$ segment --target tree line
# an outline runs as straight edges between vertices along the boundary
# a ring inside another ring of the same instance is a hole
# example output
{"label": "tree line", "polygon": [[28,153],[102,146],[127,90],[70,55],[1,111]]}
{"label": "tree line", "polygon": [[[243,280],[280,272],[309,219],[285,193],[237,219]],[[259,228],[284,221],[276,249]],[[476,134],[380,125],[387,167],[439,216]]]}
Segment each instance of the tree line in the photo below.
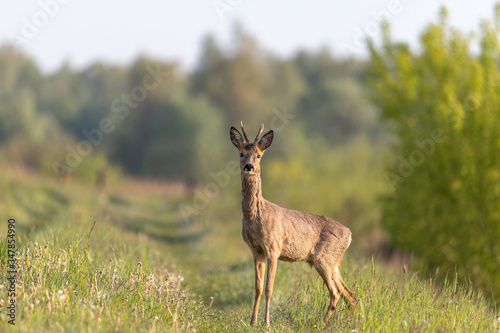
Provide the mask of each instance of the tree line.
{"label": "tree line", "polygon": [[[198,64],[190,71],[183,70],[175,61],[159,61],[146,56],[139,57],[129,66],[96,63],[79,71],[66,64],[53,73],[44,74],[29,56],[10,46],[0,48],[0,72],[3,78],[0,90],[1,106],[0,145],[25,149],[17,158],[30,167],[48,172],[66,169],[79,175],[80,166],[99,156],[101,160],[117,165],[127,173],[139,176],[197,183],[211,170],[218,168],[226,151],[226,129],[243,121],[250,128],[269,123],[278,116],[295,118],[294,123],[304,131],[310,131],[333,145],[343,144],[357,134],[367,131],[376,136],[378,127],[373,106],[364,97],[359,78],[363,75],[360,64],[350,64],[336,59],[326,50],[315,52],[300,51],[290,59],[279,58],[263,50],[252,36],[236,24],[231,47],[223,47],[210,35],[203,40]],[[43,144],[44,149],[30,149]]]}

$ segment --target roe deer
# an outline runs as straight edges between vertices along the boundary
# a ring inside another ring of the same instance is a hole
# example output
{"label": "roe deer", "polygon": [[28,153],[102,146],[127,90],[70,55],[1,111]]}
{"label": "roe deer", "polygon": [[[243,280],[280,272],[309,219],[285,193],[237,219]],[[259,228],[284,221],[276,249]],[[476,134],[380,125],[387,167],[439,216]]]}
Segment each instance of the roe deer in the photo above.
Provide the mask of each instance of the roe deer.
{"label": "roe deer", "polygon": [[255,297],[251,325],[256,325],[259,305],[262,292],[265,267],[265,261],[267,260],[266,302],[265,323],[269,326],[270,303],[278,260],[290,262],[305,261],[315,268],[326,284],[330,295],[330,300],[324,320],[324,325],[326,325],[341,296],[352,308],[356,303],[356,297],[353,292],[349,290],[340,275],[339,267],[344,253],[350,244],[351,240],[351,233],[348,228],[331,218],[283,208],[263,198],[261,189],[260,160],[266,150],[272,143],[274,134],[272,130],[268,132],[258,141],[265,125],[261,125],[259,132],[253,142],[249,141],[241,122],[243,137],[236,128],[230,127],[230,140],[238,149],[240,156],[240,166],[241,170],[243,226],[242,235],[245,242],[249,247],[253,255],[255,268]]}

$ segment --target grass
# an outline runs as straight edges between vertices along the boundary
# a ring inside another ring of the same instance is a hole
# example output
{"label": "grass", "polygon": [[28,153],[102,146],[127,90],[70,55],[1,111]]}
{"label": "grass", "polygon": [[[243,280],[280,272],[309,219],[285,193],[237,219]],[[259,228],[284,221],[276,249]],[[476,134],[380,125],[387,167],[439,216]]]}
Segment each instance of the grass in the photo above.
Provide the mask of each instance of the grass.
{"label": "grass", "polygon": [[[16,326],[9,325],[6,313],[7,299],[7,280],[0,281],[0,331],[81,332],[161,332],[165,331],[232,332],[304,332],[321,331],[327,302],[327,291],[316,272],[303,263],[293,264],[279,263],[271,309],[271,326],[269,330],[261,325],[249,327],[253,294],[253,266],[249,251],[241,239],[239,197],[234,197],[235,186],[229,186],[190,222],[184,221],[178,209],[180,203],[190,203],[192,197],[167,185],[124,181],[109,188],[104,195],[92,187],[76,183],[66,186],[21,171],[3,170],[0,185],[1,238],[5,239],[8,217],[15,217],[19,270],[17,292]],[[326,331],[353,332],[500,332],[500,323],[494,318],[498,315],[484,296],[466,283],[459,283],[450,271],[447,277],[419,277],[418,272],[409,269],[407,273],[356,254],[354,249],[347,252],[341,271],[347,284],[360,299],[357,307],[350,311],[342,301],[330,320]],[[0,245],[1,268],[5,271],[7,256],[5,244]],[[262,324],[264,307],[262,302],[259,320]],[[433,282],[440,279],[446,281],[440,285]]]}

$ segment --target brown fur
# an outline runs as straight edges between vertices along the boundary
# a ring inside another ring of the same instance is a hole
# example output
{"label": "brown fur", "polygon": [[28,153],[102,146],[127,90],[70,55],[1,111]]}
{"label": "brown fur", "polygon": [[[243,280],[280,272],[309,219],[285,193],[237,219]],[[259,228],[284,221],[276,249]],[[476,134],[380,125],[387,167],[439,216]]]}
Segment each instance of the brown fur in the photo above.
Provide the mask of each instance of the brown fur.
{"label": "brown fur", "polygon": [[[274,136],[273,130],[267,133],[257,142],[259,136],[262,131],[263,125],[254,141],[250,143],[241,123],[244,138],[235,127],[231,127],[230,136],[232,143],[237,147],[240,154],[240,166],[241,170],[243,226],[242,235],[245,242],[253,253],[255,268],[255,297],[251,325],[256,325],[260,299],[262,293],[265,265],[267,260],[268,268],[266,287],[266,303],[265,322],[269,326],[269,310],[277,264],[278,260],[290,262],[305,261],[315,268],[323,279],[330,293],[330,302],[324,320],[325,326],[335,307],[337,302],[341,296],[353,308],[356,303],[356,298],[353,292],[349,290],[341,278],[339,268],[343,255],[351,241],[351,233],[348,228],[331,218],[283,208],[264,199],[262,195],[260,172],[260,157],[271,144]],[[245,166],[253,166],[253,172],[249,173],[245,172]]]}

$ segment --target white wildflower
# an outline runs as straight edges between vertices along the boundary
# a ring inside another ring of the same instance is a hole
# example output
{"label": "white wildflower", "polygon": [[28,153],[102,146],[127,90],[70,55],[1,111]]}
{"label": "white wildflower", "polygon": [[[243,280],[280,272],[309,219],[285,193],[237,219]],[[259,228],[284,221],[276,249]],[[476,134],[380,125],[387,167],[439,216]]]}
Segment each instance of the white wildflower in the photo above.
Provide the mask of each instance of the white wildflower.
{"label": "white wildflower", "polygon": [[57,291],[56,295],[59,299],[64,300],[67,296],[65,294],[63,290],[58,290],[60,291]]}

